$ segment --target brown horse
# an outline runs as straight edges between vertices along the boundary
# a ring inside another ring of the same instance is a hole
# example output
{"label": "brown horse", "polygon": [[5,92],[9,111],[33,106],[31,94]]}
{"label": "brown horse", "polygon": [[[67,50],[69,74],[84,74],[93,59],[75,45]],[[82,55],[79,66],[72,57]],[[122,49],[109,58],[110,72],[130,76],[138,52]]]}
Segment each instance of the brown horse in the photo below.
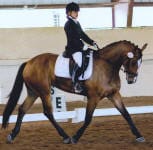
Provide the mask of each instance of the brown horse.
{"label": "brown horse", "polygon": [[8,124],[9,118],[16,105],[23,87],[23,83],[25,83],[27,90],[27,96],[23,104],[19,108],[17,120],[15,127],[12,131],[7,138],[8,142],[12,142],[17,135],[19,133],[23,117],[38,97],[40,97],[43,105],[44,113],[51,122],[56,129],[60,136],[62,136],[64,143],[77,143],[77,142],[83,134],[85,130],[90,123],[92,119],[93,113],[99,101],[106,97],[113,102],[114,106],[118,109],[129,125],[133,134],[135,135],[138,142],[142,142],[146,140],[141,136],[138,130],[135,126],[131,118],[122,101],[120,93],[120,80],[119,73],[121,66],[123,66],[127,81],[130,84],[135,82],[138,74],[138,69],[141,63],[142,57],[142,51],[146,48],[147,44],[146,44],[141,48],[128,41],[118,41],[107,46],[97,51],[94,51],[93,56],[94,63],[93,64],[93,73],[89,80],[83,81],[83,87],[84,91],[80,94],[87,96],[88,100],[87,103],[85,120],[82,127],[77,131],[75,135],[70,138],[65,132],[58,124],[55,120],[52,112],[51,99],[50,90],[51,92],[51,86],[54,86],[63,90],[69,92],[73,93],[72,83],[71,79],[56,77],[54,73],[54,68],[56,60],[58,55],[48,53],[39,55],[24,63],[20,67],[12,90],[7,104],[3,113],[3,120],[2,127],[6,128]]}

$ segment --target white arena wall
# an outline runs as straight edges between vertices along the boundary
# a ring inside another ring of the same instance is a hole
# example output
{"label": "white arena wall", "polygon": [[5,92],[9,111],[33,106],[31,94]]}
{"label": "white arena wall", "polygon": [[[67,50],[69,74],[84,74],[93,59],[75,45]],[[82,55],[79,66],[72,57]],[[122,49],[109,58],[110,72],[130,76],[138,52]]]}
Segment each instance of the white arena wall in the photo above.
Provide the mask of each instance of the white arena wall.
{"label": "white arena wall", "polygon": [[[13,85],[16,75],[18,69],[21,63],[29,59],[38,54],[48,52],[60,54],[63,50],[65,46],[66,40],[64,33],[63,28],[24,28],[20,29],[0,29],[0,103],[6,103],[7,99],[7,95],[8,95]],[[136,28],[130,29],[96,30],[92,30],[86,31],[90,37],[97,41],[98,45],[101,47],[113,42],[120,40],[129,40],[136,44],[138,44],[140,48],[144,43],[148,43],[148,47],[144,52],[143,62],[141,67],[139,71],[139,75],[136,84],[128,85],[126,82],[125,75],[122,71],[120,72],[122,84],[121,93],[124,96],[153,96],[153,85],[152,87],[153,81],[153,49],[152,51],[153,43],[153,28]],[[72,94],[66,93],[62,91],[57,91],[65,95],[67,101],[74,100],[82,100],[85,97]],[[24,89],[19,102],[22,102],[26,94],[25,87]]]}

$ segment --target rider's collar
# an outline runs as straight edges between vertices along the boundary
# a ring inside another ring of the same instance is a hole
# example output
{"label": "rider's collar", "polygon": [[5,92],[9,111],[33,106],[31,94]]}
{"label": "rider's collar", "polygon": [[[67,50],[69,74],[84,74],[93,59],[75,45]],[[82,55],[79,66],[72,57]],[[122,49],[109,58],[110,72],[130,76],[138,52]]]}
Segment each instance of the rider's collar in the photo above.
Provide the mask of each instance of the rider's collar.
{"label": "rider's collar", "polygon": [[67,17],[71,19],[72,19],[77,25],[78,21],[72,17],[70,16]]}

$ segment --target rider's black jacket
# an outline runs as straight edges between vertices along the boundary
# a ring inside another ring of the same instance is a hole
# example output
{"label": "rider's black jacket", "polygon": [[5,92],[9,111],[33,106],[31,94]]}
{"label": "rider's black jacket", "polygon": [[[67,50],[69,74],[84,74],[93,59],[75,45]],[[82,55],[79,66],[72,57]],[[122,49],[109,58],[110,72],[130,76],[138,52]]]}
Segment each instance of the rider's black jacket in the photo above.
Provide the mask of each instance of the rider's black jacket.
{"label": "rider's black jacket", "polygon": [[67,38],[67,44],[65,48],[66,52],[65,50],[67,56],[70,57],[71,57],[73,53],[80,51],[84,50],[83,49],[84,44],[83,41],[84,41],[89,44],[92,45],[93,45],[93,43],[94,41],[87,36],[82,29],[78,21],[76,22],[70,18],[68,16],[68,20],[65,24],[64,28]]}

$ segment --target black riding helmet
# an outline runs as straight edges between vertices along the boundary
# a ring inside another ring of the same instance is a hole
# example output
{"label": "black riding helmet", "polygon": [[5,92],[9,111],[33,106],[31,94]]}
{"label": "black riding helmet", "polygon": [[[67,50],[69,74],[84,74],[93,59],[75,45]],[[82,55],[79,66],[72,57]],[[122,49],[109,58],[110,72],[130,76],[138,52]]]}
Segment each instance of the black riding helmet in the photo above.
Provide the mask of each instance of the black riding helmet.
{"label": "black riding helmet", "polygon": [[78,4],[73,2],[72,2],[68,4],[67,3],[66,10],[66,14],[71,11],[76,11],[76,12],[80,11],[80,8]]}

